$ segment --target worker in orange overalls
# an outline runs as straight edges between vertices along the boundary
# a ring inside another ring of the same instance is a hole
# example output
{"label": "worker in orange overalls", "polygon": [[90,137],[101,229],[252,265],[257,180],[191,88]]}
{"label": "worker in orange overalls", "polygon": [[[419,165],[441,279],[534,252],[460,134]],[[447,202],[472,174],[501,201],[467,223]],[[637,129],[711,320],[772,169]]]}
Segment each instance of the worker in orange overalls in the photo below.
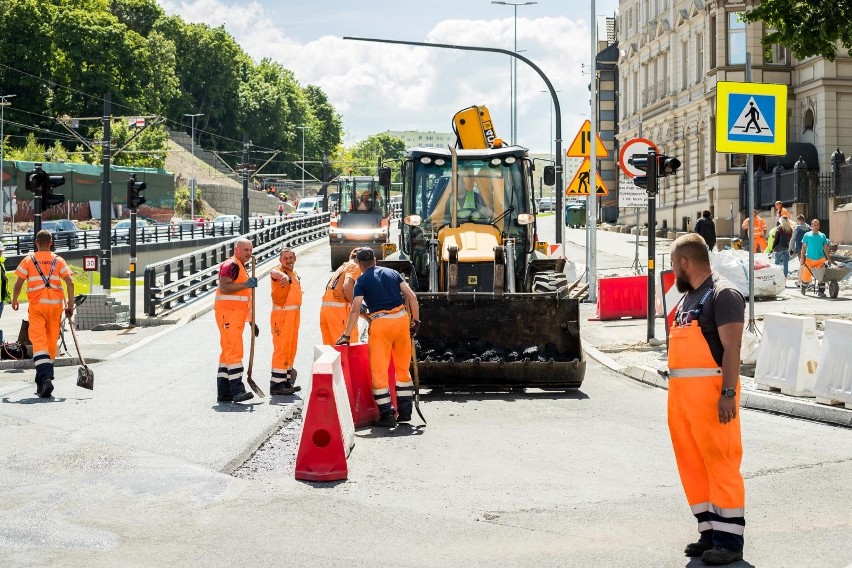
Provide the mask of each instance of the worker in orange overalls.
{"label": "worker in orange overalls", "polygon": [[688,557],[700,557],[705,564],[722,565],[743,559],[745,490],[741,472],[742,444],[738,411],[740,388],[740,347],[744,324],[745,300],[734,285],[711,270],[707,246],[702,236],[692,233],[676,239],[672,245],[671,257],[678,290],[684,293],[669,335],[668,364],[669,368],[668,423],[678,469],[687,500],[698,523],[699,540],[687,545],[684,552]]}
{"label": "worker in orange overalls", "polygon": [[358,249],[352,249],[349,260],[338,268],[327,284],[322,300],[320,312],[320,325],[323,344],[332,346],[338,338],[344,333],[353,297],[355,282],[361,273],[355,258]]}
{"label": "worker in orange overalls", "polygon": [[[353,300],[345,331],[335,344],[341,345],[350,343],[350,333],[355,327],[361,311],[361,304],[365,303],[369,311],[370,326],[369,331],[369,353],[373,395],[381,416],[373,425],[392,428],[398,422],[409,422],[411,418],[414,391],[409,369],[412,353],[412,340],[419,327],[419,305],[415,295],[400,273],[392,269],[376,266],[375,251],[365,246],[356,253],[356,259],[362,273],[355,284]],[[392,405],[389,388],[389,368],[392,357],[395,371],[398,416]],[[405,306],[406,302],[410,307],[410,315]]]}
{"label": "worker in orange overalls", "polygon": [[299,277],[294,270],[296,255],[292,249],[284,248],[279,254],[279,264],[270,274],[272,281],[272,300],[271,325],[273,345],[270,391],[271,395],[290,395],[302,389],[295,385],[297,373],[293,367],[297,348],[300,319],[300,309],[302,302],[302,290]]}
{"label": "worker in orange overalls", "polygon": [[[72,318],[74,307],[74,286],[72,273],[63,259],[51,252],[52,236],[48,230],[40,230],[35,237],[36,252],[23,258],[15,272],[18,277],[15,283],[12,294],[12,307],[16,312],[19,307],[18,297],[25,281],[27,283],[29,334],[33,347],[33,360],[36,371],[35,380],[37,387],[36,394],[42,398],[50,398],[53,390],[54,366],[63,308],[67,318]],[[63,279],[66,287],[67,301],[62,289]]]}
{"label": "worker in orange overalls", "polygon": [[[246,323],[251,321],[250,308],[252,289],[257,287],[257,278],[249,277],[244,265],[251,259],[253,246],[250,240],[240,238],[235,245],[233,257],[225,261],[220,267],[218,285],[215,300],[215,316],[220,335],[221,351],[217,376],[218,402],[242,402],[253,398],[253,392],[247,392],[243,383],[243,331]],[[257,336],[258,328],[253,322],[253,331]]]}
{"label": "worker in orange overalls", "polygon": [[[759,216],[759,211],[754,209],[754,229],[755,235],[752,239],[750,235],[751,245],[755,252],[764,252],[768,245],[767,239],[768,231],[766,222]],[[746,218],[742,224],[742,229],[747,232],[749,228],[749,220]]]}

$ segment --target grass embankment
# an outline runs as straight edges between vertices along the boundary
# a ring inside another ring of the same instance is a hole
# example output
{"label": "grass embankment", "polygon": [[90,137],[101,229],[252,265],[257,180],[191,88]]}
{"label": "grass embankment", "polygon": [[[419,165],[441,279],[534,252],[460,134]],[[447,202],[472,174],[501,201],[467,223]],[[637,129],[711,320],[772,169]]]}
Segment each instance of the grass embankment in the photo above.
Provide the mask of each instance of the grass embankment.
{"label": "grass embankment", "polygon": [[[73,273],[74,289],[75,295],[86,294],[90,293],[89,273],[84,271],[82,266],[68,265]],[[115,291],[129,288],[130,282],[129,278],[119,278],[113,277],[111,280],[111,289]],[[13,271],[7,272],[8,284],[8,290],[11,292],[17,280],[17,274]],[[26,294],[26,285],[24,285],[18,298],[20,303],[25,303],[29,301]],[[100,272],[93,272],[93,279],[94,285],[100,285]],[[65,288],[63,284],[63,293]]]}

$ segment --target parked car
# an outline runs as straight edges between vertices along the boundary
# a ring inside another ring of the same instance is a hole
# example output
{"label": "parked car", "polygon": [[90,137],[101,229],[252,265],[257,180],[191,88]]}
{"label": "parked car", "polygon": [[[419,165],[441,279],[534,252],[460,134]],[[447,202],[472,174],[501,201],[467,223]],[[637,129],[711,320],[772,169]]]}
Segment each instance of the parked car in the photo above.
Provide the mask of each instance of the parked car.
{"label": "parked car", "polygon": [[[47,230],[52,234],[54,243],[54,248],[58,247],[63,248],[78,248],[80,245],[81,235],[78,228],[74,222],[68,219],[58,219],[60,220],[42,221],[42,230]],[[32,232],[18,236],[18,242],[19,252],[24,255],[34,249],[33,236]]]}
{"label": "parked car", "polygon": [[241,217],[237,215],[219,215],[211,222],[210,229],[210,234],[229,234],[233,231],[239,231],[241,224]]}
{"label": "parked car", "polygon": [[544,197],[539,200],[537,208],[539,212],[551,212],[555,210],[555,199],[551,197]]}
{"label": "parked car", "polygon": [[[130,227],[131,223],[129,219],[125,219],[118,222],[113,228],[113,239],[115,243],[129,243],[130,239]],[[148,242],[154,238],[155,227],[151,225],[143,219],[136,218],[136,235],[137,241]]]}
{"label": "parked car", "polygon": [[299,201],[299,203],[294,213],[297,216],[302,216],[315,214],[320,210],[322,205],[318,197],[305,197]]}

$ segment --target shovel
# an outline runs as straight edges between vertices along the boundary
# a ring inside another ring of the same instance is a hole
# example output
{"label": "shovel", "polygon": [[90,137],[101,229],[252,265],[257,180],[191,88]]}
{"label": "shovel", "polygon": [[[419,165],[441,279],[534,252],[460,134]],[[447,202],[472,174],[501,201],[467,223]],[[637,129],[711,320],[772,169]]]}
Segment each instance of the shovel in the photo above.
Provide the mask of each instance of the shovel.
{"label": "shovel", "polygon": [[74,322],[69,322],[73,340],[81,365],[78,369],[77,386],[90,390],[93,390],[94,373],[87,365],[81,354],[75,330],[76,326]]}
{"label": "shovel", "polygon": [[[246,374],[246,380],[253,392],[261,398],[265,398],[265,394],[256,383],[252,379],[253,364],[255,349],[256,335],[255,331],[256,327],[255,318],[255,296],[256,288],[251,288],[251,315],[252,329],[250,335],[250,350],[249,361]],[[256,257],[252,255],[252,276],[254,279],[256,272]]]}

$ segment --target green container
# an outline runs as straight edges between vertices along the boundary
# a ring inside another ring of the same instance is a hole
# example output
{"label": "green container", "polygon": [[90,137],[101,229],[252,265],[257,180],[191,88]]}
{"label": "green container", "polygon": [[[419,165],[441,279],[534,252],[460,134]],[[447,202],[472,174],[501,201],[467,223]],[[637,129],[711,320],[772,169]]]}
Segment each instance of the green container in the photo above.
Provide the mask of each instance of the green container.
{"label": "green container", "polygon": [[586,224],[586,209],[584,204],[575,204],[566,207],[566,213],[565,217],[567,226],[574,227],[579,227]]}

